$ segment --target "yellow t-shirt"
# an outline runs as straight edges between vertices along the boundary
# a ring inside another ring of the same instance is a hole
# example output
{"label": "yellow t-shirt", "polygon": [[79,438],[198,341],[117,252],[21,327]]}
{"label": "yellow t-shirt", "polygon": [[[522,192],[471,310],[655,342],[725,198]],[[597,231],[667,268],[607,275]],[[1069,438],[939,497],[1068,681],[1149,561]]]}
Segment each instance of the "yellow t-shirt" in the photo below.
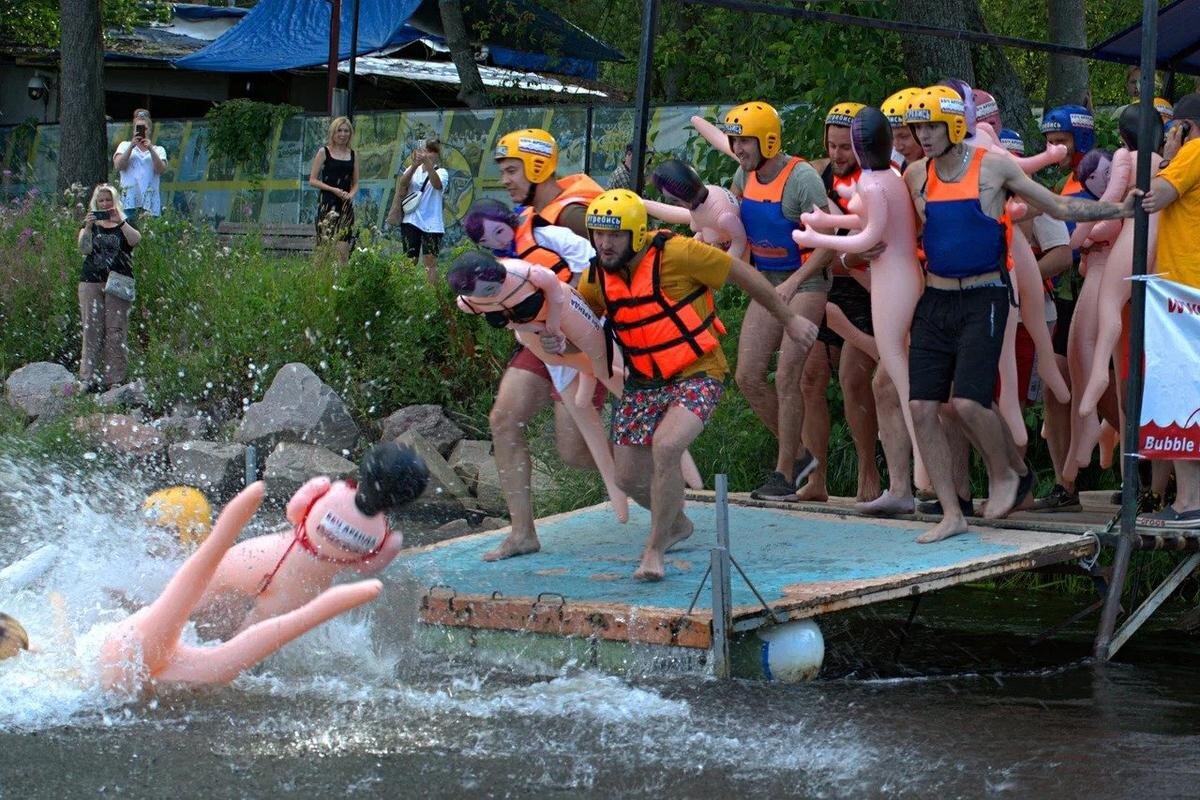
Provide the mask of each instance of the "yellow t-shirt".
{"label": "yellow t-shirt", "polygon": [[1200,140],[1191,140],[1183,145],[1175,157],[1157,176],[1169,182],[1179,195],[1178,199],[1160,212],[1157,245],[1157,271],[1169,279],[1193,287],[1200,287]]}
{"label": "yellow t-shirt", "polygon": [[[726,283],[733,262],[728,253],[685,236],[674,236],[665,243],[660,262],[660,274],[661,288],[666,296],[673,299],[684,297],[703,285],[715,291]],[[729,370],[722,348],[718,347],[701,356],[692,364],[682,370],[673,380],[685,378],[702,373],[721,382]],[[580,281],[579,291],[590,307],[599,315],[606,314],[605,303],[597,280],[592,279],[591,271],[598,268],[594,261]],[[711,310],[707,295],[693,301],[693,307],[702,320]]]}

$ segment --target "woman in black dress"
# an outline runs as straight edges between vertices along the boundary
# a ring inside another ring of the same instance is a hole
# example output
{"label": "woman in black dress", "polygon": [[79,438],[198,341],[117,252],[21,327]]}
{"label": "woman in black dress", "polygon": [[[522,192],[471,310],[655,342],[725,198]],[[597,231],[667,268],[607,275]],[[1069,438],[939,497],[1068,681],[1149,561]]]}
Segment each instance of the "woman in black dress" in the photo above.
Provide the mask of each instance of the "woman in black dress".
{"label": "woman in black dress", "polygon": [[321,191],[316,220],[317,235],[320,241],[334,241],[340,260],[346,263],[354,241],[354,213],[353,200],[359,186],[359,171],[354,152],[349,145],[354,132],[351,121],[345,116],[334,119],[330,124],[327,142],[313,157],[308,183]]}
{"label": "woman in black dress", "polygon": [[106,183],[95,187],[89,205],[90,209],[77,236],[77,242],[84,257],[78,289],[82,328],[82,349],[79,380],[87,392],[122,384],[126,378],[128,317],[134,291],[132,253],[142,237],[125,216],[118,191]]}

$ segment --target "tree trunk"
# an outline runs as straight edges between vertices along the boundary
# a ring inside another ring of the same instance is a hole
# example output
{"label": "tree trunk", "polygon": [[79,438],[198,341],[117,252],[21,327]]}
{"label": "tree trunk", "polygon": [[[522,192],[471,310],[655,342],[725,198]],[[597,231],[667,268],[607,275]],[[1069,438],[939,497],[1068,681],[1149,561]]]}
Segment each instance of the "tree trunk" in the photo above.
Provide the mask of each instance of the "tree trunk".
{"label": "tree trunk", "polygon": [[57,184],[60,191],[77,183],[89,189],[96,184],[107,180],[109,157],[104,107],[103,64],[104,49],[99,0],[59,0],[61,34],[59,84],[61,141],[59,151],[58,178]]}
{"label": "tree trunk", "polygon": [[[1051,107],[1066,104],[1078,104],[1090,106],[1089,79],[1087,62],[1081,57],[1050,54],[1048,64],[1048,76],[1046,106]],[[1050,42],[1086,47],[1086,23],[1084,15],[1084,0],[1048,0],[1049,20],[1048,30]]]}
{"label": "tree trunk", "polygon": [[463,13],[461,0],[438,0],[439,9],[444,35],[460,80],[459,98],[470,108],[476,109],[489,107],[491,102],[475,61],[473,47],[468,34]]}
{"label": "tree trunk", "polygon": [[[915,86],[927,86],[946,78],[959,78],[974,86],[975,74],[969,43],[960,40],[904,35],[901,39],[906,74]],[[968,6],[973,6],[978,13],[977,0],[905,0],[897,3],[898,19],[911,23],[930,24],[953,29],[965,29],[968,25],[969,19]]]}
{"label": "tree trunk", "polygon": [[[975,51],[979,88],[985,89],[995,97],[1000,108],[1004,125],[1020,133],[1028,144],[1026,152],[1035,153],[1039,148],[1032,146],[1039,128],[1034,123],[1029,100],[1022,83],[1002,47],[978,47]],[[977,0],[967,0],[969,27],[975,31],[986,32],[987,28]]]}

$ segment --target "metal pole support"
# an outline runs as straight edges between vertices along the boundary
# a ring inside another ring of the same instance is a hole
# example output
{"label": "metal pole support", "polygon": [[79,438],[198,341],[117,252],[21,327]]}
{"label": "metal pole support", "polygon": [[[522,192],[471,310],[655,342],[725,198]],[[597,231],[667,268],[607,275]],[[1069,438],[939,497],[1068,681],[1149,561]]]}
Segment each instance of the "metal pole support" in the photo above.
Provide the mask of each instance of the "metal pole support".
{"label": "metal pole support", "polygon": [[245,452],[244,467],[245,473],[244,482],[247,487],[257,479],[256,449],[254,445],[248,445]]}
{"label": "metal pole support", "polygon": [[721,679],[730,678],[730,635],[732,631],[731,592],[731,570],[729,546],[727,481],[726,474],[717,474],[716,479],[716,526],[717,546],[710,551],[710,568],[712,580],[712,645],[715,676]]}
{"label": "metal pole support", "polygon": [[632,140],[633,150],[633,165],[632,174],[633,190],[640,194],[644,188],[647,145],[646,141],[650,119],[650,100],[657,16],[659,0],[643,0],[642,33],[639,54],[639,69],[636,89],[635,112],[635,122]]}

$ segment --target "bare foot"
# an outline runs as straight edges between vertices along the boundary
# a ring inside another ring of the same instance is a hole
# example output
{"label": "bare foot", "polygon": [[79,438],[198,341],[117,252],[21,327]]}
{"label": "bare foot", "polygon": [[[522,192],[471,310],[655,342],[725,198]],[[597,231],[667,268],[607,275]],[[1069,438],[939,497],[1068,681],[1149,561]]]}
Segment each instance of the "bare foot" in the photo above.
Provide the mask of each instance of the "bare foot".
{"label": "bare foot", "polygon": [[643,551],[641,562],[638,568],[633,574],[633,578],[638,581],[655,582],[663,580],[665,574],[665,570],[663,553],[648,547]]}
{"label": "bare foot", "polygon": [[[995,501],[991,500],[991,493],[989,489],[989,500],[984,514],[985,518],[994,519],[1001,518],[1023,507],[1029,499],[1035,480],[1035,476],[1032,470],[1027,468],[1025,474],[1018,477],[1012,473],[1015,478],[1016,486],[1011,500],[1002,506],[999,497],[1008,498],[1007,494],[997,496]],[[1007,491],[1007,480],[1000,485]]]}
{"label": "bare foot", "polygon": [[983,516],[988,519],[994,519],[1003,517],[1011,511],[1016,502],[1019,479],[1015,472],[1010,468],[1006,468],[1003,475],[993,480],[989,480],[989,488],[987,501]]}
{"label": "bare foot", "polygon": [[827,486],[823,481],[819,482],[811,479],[797,491],[797,500],[801,502],[826,502],[828,498]]}
{"label": "bare foot", "polygon": [[860,475],[857,488],[856,501],[861,502],[869,502],[879,498],[881,494],[880,477],[877,471],[872,475]]}
{"label": "bare foot", "polygon": [[969,527],[964,518],[959,514],[945,516],[933,529],[917,537],[916,541],[923,544],[937,542],[969,531]]}
{"label": "bare foot", "polygon": [[523,534],[514,533],[509,534],[496,548],[484,554],[481,558],[487,562],[493,562],[523,555],[535,553],[540,550],[540,543],[535,533]]}
{"label": "bare foot", "polygon": [[674,546],[682,542],[691,536],[694,530],[694,524],[681,512],[675,524],[671,535],[663,552],[670,551]]}

